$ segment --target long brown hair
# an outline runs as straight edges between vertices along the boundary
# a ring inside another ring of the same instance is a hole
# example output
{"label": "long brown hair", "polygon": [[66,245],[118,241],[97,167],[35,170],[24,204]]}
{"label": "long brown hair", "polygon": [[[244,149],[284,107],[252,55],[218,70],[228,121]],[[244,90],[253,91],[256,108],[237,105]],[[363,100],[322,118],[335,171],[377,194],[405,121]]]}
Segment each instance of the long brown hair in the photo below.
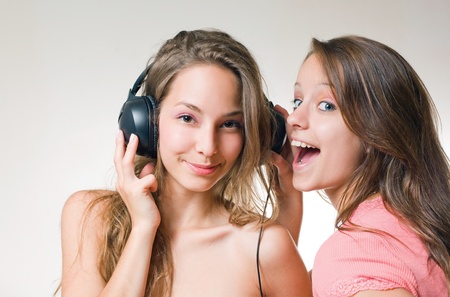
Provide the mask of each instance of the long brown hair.
{"label": "long brown hair", "polygon": [[[216,202],[228,210],[230,223],[240,226],[260,219],[265,198],[255,186],[255,182],[259,182],[267,193],[274,172],[269,160],[272,138],[271,131],[272,117],[264,98],[261,75],[258,66],[249,51],[239,42],[226,33],[216,30],[197,30],[193,31],[181,31],[173,38],[164,43],[154,58],[149,61],[151,66],[144,83],[144,94],[152,96],[161,104],[169,90],[171,84],[182,69],[199,64],[215,64],[230,70],[234,73],[239,83],[240,91],[240,99],[244,116],[244,144],[240,155],[231,169],[213,188]],[[126,243],[131,230],[131,221],[129,213],[118,192],[111,192],[111,194],[99,196],[90,203],[87,214],[100,202],[103,206],[102,218],[103,224],[103,235],[98,267],[105,282],[109,281],[112,275]],[[153,246],[152,261],[147,281],[146,296],[170,296],[173,278],[173,262],[170,250],[170,241],[165,233],[163,223],[160,224]],[[159,191],[153,195],[158,205],[158,198],[164,191],[165,168],[160,160],[151,160],[137,157],[135,171],[137,176],[147,162],[156,162],[155,175],[158,181]],[[274,217],[278,212],[278,208],[270,196]]]}
{"label": "long brown hair", "polygon": [[350,130],[360,138],[363,148],[359,166],[354,173],[349,186],[340,199],[336,224],[338,228],[349,219],[360,203],[376,192],[380,193],[387,208],[410,226],[418,235],[428,249],[431,258],[443,269],[450,289],[450,207],[449,160],[439,140],[438,131],[439,117],[432,99],[420,78],[407,61],[393,49],[376,41],[357,36],[344,36],[326,41],[312,40],[311,51],[309,55],[314,54],[318,57],[328,78],[346,124]]}

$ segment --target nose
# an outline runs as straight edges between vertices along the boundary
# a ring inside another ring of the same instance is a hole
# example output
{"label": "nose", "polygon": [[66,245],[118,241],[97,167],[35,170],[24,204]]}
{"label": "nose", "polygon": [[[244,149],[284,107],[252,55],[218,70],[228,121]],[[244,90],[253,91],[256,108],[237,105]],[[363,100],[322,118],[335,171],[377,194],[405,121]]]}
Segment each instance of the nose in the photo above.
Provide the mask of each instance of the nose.
{"label": "nose", "polygon": [[287,121],[288,125],[289,125],[295,128],[300,128],[304,129],[308,127],[308,109],[306,104],[302,104],[299,106],[288,116]]}
{"label": "nose", "polygon": [[202,154],[206,157],[210,157],[217,153],[218,141],[216,136],[217,132],[215,128],[213,127],[206,126],[200,129],[199,128],[199,133],[197,135],[196,148],[197,152],[201,153]]}

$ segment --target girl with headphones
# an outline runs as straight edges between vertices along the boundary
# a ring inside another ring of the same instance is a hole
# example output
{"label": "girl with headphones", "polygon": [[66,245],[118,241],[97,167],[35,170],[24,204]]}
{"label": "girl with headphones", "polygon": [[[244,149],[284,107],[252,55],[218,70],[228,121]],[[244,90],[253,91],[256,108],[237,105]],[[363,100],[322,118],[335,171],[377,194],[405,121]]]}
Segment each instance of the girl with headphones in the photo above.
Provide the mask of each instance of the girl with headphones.
{"label": "girl with headphones", "polygon": [[[312,296],[308,274],[289,232],[274,221],[278,211],[270,186],[273,180],[274,170],[270,162],[274,123],[271,110],[264,97],[260,72],[254,59],[245,47],[226,33],[214,30],[181,31],[164,43],[142,76],[143,96],[135,96],[141,82],[132,90],[119,119],[121,129],[117,134],[114,162],[117,174],[116,190],[77,191],[66,202],[62,215],[63,273],[61,287],[63,296],[225,296]],[[264,197],[261,192],[265,193],[272,206],[270,216],[266,218]]]}

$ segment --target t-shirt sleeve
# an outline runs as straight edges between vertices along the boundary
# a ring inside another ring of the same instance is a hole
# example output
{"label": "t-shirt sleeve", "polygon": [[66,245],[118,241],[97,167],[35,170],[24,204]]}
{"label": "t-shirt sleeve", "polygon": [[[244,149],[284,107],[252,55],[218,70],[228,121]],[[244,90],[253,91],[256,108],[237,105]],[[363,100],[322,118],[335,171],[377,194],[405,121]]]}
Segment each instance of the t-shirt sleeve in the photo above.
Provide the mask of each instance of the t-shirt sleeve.
{"label": "t-shirt sleeve", "polygon": [[386,234],[378,234],[371,232],[354,230],[349,232],[343,231],[336,231],[322,246],[317,253],[312,274],[314,296],[331,296],[335,297],[346,296],[351,296],[360,291],[369,290],[387,290],[397,288],[403,288],[417,296],[417,283],[412,272],[399,256],[399,252],[404,248],[396,249],[402,243]]}

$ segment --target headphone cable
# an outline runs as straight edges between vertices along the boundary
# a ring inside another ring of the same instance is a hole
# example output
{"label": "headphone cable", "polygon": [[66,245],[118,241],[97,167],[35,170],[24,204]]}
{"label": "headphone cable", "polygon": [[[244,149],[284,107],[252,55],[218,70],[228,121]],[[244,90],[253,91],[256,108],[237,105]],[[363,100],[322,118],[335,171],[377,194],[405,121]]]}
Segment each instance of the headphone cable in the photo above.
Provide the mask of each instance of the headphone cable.
{"label": "headphone cable", "polygon": [[264,220],[265,215],[269,199],[270,195],[270,187],[268,193],[261,218],[261,223],[258,240],[257,244],[256,257],[257,274],[258,278],[259,288],[260,292],[260,296],[263,297],[262,283],[261,279],[259,263],[259,255],[260,245],[262,237],[263,226]]}

